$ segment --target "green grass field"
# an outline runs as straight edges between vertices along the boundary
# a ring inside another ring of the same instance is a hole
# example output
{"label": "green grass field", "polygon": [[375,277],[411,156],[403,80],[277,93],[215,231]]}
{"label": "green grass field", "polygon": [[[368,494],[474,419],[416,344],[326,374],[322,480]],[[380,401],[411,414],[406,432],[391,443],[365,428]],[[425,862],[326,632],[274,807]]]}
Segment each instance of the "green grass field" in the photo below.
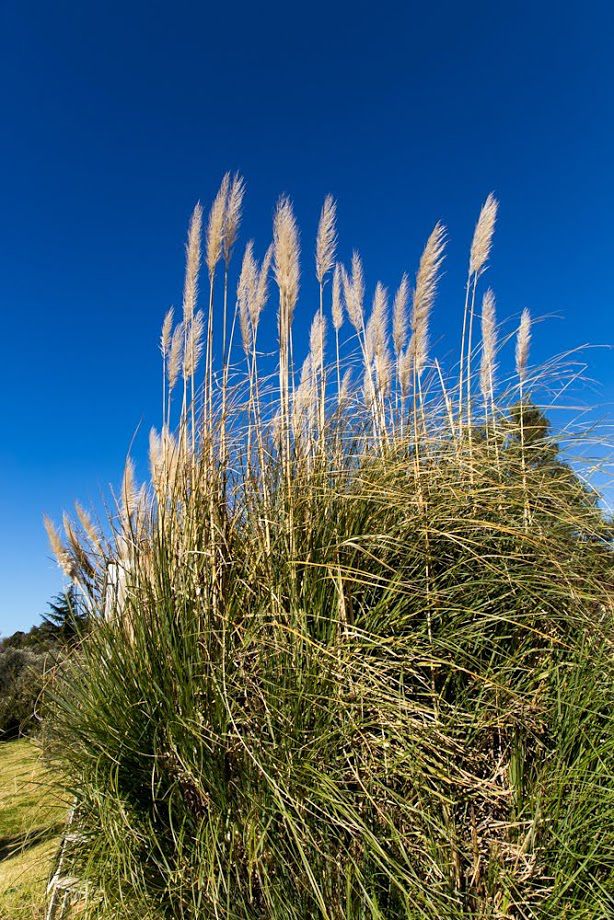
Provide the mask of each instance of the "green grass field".
{"label": "green grass field", "polygon": [[0,744],[0,920],[32,920],[44,917],[45,889],[63,825],[65,809],[50,786],[48,774],[35,744],[28,739]]}

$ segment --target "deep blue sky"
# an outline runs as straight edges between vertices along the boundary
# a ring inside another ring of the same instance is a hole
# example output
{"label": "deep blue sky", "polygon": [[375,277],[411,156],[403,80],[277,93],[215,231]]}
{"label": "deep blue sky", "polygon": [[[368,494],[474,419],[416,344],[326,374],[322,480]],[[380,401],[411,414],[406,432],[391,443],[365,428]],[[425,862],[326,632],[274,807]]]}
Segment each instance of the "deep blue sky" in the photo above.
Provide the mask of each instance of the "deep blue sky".
{"label": "deep blue sky", "polygon": [[[110,481],[118,483],[131,436],[142,417],[144,432],[157,421],[159,366],[156,345],[163,313],[181,298],[185,228],[196,199],[208,205],[225,170],[240,169],[248,185],[242,242],[255,235],[259,254],[270,239],[270,219],[279,192],[294,199],[305,251],[303,297],[297,314],[298,336],[313,313],[312,241],[323,196],[331,191],[338,200],[342,259],[356,246],[363,252],[370,291],[377,278],[394,287],[405,269],[413,274],[424,241],[437,218],[449,226],[450,253],[433,322],[440,355],[457,346],[467,251],[480,204],[493,189],[502,203],[489,278],[497,294],[500,318],[514,318],[525,304],[536,314],[558,314],[535,330],[535,360],[588,341],[614,342],[614,112],[614,6],[609,2],[403,2],[215,3],[55,0],[0,0],[0,294],[3,347],[0,363],[1,436],[0,633],[31,626],[63,582],[49,554],[41,520],[43,509],[57,520],[76,498],[97,500]],[[606,404],[614,398],[611,358],[606,351],[590,352],[590,373],[604,384],[595,397]],[[267,321],[271,329],[276,311],[270,305]]]}

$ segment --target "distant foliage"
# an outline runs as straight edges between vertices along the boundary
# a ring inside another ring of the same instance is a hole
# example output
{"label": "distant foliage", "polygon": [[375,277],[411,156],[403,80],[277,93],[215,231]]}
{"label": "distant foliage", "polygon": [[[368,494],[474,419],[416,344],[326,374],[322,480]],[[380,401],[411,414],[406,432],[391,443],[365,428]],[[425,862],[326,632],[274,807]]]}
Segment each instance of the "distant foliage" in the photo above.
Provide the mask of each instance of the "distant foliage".
{"label": "distant foliage", "polygon": [[26,647],[22,648],[9,647],[0,651],[0,740],[9,740],[20,735],[29,733],[36,727],[35,714],[36,705],[42,688],[44,671],[49,658],[48,653]]}
{"label": "distant foliage", "polygon": [[29,734],[39,727],[42,714],[42,696],[45,674],[52,670],[69,645],[74,644],[86,629],[87,617],[83,611],[74,587],[70,586],[64,594],[57,595],[49,603],[50,612],[44,617],[40,626],[34,626],[26,633],[19,631],[10,636],[0,639],[0,740],[10,740],[24,734]]}

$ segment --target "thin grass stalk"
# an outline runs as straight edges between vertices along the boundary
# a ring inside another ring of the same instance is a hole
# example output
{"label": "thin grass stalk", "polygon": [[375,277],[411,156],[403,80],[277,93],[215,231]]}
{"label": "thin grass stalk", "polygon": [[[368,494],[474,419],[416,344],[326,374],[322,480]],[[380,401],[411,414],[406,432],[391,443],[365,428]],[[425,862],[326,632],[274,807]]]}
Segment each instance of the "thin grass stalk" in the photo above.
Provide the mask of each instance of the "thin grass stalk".
{"label": "thin grass stalk", "polygon": [[[428,501],[423,484],[420,463],[420,427],[424,427],[424,403],[420,377],[421,373],[414,362],[413,410],[415,478],[419,512],[422,521],[425,551],[425,583],[427,614],[427,633],[430,647],[431,661],[429,665],[433,708],[437,719],[439,710],[436,688],[434,661],[434,646],[432,624],[432,587],[431,583],[432,569],[428,513]],[[421,425],[418,424],[418,402],[420,405]]]}
{"label": "thin grass stalk", "polygon": [[341,400],[341,384],[340,363],[339,340],[339,332],[343,323],[343,306],[341,296],[341,268],[338,262],[336,263],[333,276],[332,295],[332,320],[335,333],[336,357],[337,395],[337,403],[339,408]]}
{"label": "thin grass stalk", "polygon": [[[225,471],[226,463],[226,429],[227,397],[228,377],[229,357],[227,349],[227,312],[228,290],[229,258],[226,258],[224,262],[223,314],[223,344],[222,353],[223,357],[222,370],[222,407],[220,437],[220,457],[222,470]],[[224,483],[227,478],[224,471]],[[225,494],[225,484],[223,488]]]}
{"label": "thin grass stalk", "polygon": [[519,408],[520,420],[522,477],[524,498],[524,519],[525,531],[529,527],[531,515],[530,514],[525,443],[524,416],[525,405],[524,400],[524,386],[527,370],[530,340],[531,336],[531,319],[529,311],[526,307],[522,312],[521,319],[517,335],[515,353],[516,369],[519,380],[519,390],[520,404]]}
{"label": "thin grass stalk", "polygon": [[471,281],[471,274],[469,271],[465,287],[465,300],[463,312],[463,319],[459,366],[459,386],[458,409],[458,437],[460,442],[462,440],[463,432],[464,406],[463,401],[464,371],[465,359],[465,346],[467,331],[467,323],[469,304]]}
{"label": "thin grass stalk", "polygon": [[162,355],[162,426],[166,417],[166,389],[167,367],[167,361],[171,344],[171,340],[174,311],[172,305],[165,316],[162,328],[160,343],[160,348]]}
{"label": "thin grass stalk", "polygon": [[473,443],[472,392],[472,370],[471,366],[473,343],[473,326],[475,310],[476,293],[478,276],[476,272],[473,282],[469,318],[468,340],[466,360],[467,364],[466,386],[467,406],[467,421],[468,443],[470,470],[470,479],[473,484],[474,480],[473,459]]}
{"label": "thin grass stalk", "polygon": [[[487,198],[480,212],[472,241],[466,290],[461,347],[459,391],[459,434],[462,434],[463,400],[463,358],[467,325],[467,316],[469,301],[469,288],[473,279],[473,289],[470,320],[469,325],[469,341],[467,347],[467,377],[468,413],[471,417],[471,381],[470,376],[472,341],[472,329],[476,288],[479,275],[484,271],[490,252],[498,207],[497,201],[491,192]],[[469,417],[469,437],[471,442],[471,422]]]}

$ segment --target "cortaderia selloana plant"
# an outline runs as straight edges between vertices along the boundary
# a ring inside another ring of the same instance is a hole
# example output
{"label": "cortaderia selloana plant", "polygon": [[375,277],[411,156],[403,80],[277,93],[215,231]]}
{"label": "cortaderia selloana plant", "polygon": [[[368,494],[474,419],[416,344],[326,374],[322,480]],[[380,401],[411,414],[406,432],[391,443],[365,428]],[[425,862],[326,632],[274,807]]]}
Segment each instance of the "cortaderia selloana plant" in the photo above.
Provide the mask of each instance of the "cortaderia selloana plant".
{"label": "cortaderia selloana plant", "polygon": [[[226,175],[207,218],[198,204],[189,225],[182,312],[167,312],[160,341],[163,377],[160,425],[149,434],[149,482],[139,487],[129,460],[113,515],[102,527],[80,506],[61,534],[47,521],[52,546],[63,569],[87,598],[94,619],[82,647],[52,684],[49,752],[76,803],[70,837],[63,850],[79,917],[367,920],[371,918],[498,918],[598,920],[614,915],[613,563],[611,526],[595,492],[565,449],[566,430],[554,433],[538,396],[545,393],[551,405],[577,372],[565,360],[541,369],[530,366],[531,318],[524,310],[516,337],[515,372],[505,381],[501,373],[509,336],[500,335],[493,291],[481,287],[492,246],[498,203],[491,194],[482,208],[471,245],[459,366],[446,371],[430,351],[429,334],[447,235],[437,222],[414,273],[403,273],[392,295],[380,281],[369,288],[360,254],[338,261],[335,201],[326,197],[316,237],[314,274],[318,295],[305,354],[292,332],[300,301],[300,237],[292,202],[279,199],[269,248],[249,242],[234,268],[244,191],[242,177]],[[267,314],[277,323],[278,351],[275,362],[262,353],[258,335]]]}

